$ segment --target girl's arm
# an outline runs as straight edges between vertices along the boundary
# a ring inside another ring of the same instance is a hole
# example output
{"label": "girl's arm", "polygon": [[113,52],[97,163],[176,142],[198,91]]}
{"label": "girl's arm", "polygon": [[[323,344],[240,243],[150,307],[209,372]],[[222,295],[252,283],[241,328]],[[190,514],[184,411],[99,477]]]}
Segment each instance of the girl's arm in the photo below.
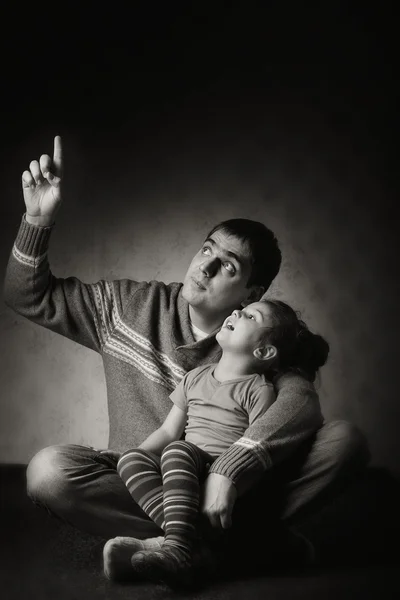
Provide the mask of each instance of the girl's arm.
{"label": "girl's arm", "polygon": [[146,438],[139,447],[140,448],[158,455],[160,455],[166,446],[173,441],[179,440],[181,437],[186,425],[187,417],[187,411],[174,404],[171,410],[167,416],[163,424],[155,431]]}

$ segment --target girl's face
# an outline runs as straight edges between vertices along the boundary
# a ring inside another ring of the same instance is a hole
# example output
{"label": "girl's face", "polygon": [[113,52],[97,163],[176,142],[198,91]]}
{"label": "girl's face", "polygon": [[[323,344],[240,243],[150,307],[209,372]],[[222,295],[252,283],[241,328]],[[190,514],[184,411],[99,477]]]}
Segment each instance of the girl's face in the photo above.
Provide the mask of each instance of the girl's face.
{"label": "girl's face", "polygon": [[240,310],[234,310],[232,314],[225,320],[221,329],[215,337],[223,350],[227,350],[252,354],[259,344],[267,329],[273,327],[272,315],[270,306],[265,302],[255,302]]}

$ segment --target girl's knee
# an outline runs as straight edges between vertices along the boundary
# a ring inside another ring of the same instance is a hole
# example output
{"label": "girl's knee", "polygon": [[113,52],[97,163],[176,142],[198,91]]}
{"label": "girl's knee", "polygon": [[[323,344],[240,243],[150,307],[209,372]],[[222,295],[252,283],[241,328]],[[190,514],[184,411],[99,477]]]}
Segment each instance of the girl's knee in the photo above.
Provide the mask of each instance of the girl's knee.
{"label": "girl's knee", "polygon": [[120,475],[120,477],[127,468],[130,472],[137,467],[142,468],[143,462],[152,464],[156,462],[157,465],[157,457],[152,453],[140,448],[136,448],[125,451],[120,457],[117,464],[117,470]]}
{"label": "girl's knee", "polygon": [[176,440],[174,441],[169,443],[164,449],[162,453],[163,456],[166,452],[172,451],[189,452],[191,449],[193,445],[191,443],[184,440]]}
{"label": "girl's knee", "polygon": [[120,456],[117,463],[117,471],[119,472],[123,465],[126,461],[127,457],[132,453],[132,450],[128,450],[128,451],[123,452]]}

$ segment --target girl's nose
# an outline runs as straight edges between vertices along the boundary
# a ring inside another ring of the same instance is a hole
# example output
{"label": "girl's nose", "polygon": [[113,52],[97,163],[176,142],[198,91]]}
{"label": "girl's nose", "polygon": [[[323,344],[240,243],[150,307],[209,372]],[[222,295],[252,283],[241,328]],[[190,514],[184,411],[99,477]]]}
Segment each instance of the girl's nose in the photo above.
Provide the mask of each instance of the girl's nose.
{"label": "girl's nose", "polygon": [[239,318],[241,315],[241,310],[234,310],[232,314],[232,316],[236,317],[234,318]]}

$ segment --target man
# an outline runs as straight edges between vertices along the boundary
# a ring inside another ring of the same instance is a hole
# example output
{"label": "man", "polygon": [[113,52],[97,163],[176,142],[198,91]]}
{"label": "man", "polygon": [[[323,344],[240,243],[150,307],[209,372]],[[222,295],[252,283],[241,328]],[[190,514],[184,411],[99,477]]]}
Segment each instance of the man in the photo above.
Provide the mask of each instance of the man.
{"label": "man", "polygon": [[[47,447],[32,458],[27,471],[28,494],[38,504],[80,529],[115,540],[108,544],[105,561],[124,550],[129,556],[139,547],[158,546],[162,532],[137,506],[117,474],[115,458],[123,451],[138,444],[163,421],[170,408],[169,395],[187,371],[202,364],[215,363],[220,353],[214,336],[227,316],[235,309],[257,300],[264,294],[279,271],[281,256],[274,234],[263,225],[249,220],[235,219],[216,226],[210,233],[189,267],[183,283],[139,282],[128,280],[84,284],[75,278],[57,279],[50,271],[47,255],[49,239],[62,198],[62,140],[57,136],[54,141],[54,156],[43,155],[22,174],[22,185],[26,210],[10,259],[5,282],[5,301],[16,312],[101,354],[105,369],[110,420],[110,453],[74,445]],[[365,442],[359,431],[345,421],[323,424],[317,395],[312,384],[297,375],[287,373],[276,382],[277,400],[262,419],[258,421],[214,463],[205,483],[202,512],[215,530],[230,529],[232,512],[235,507],[233,531],[250,531],[243,523],[258,484],[257,501],[265,501],[264,492],[270,498],[279,480],[278,516],[286,523],[296,526],[304,516],[332,496],[369,457]]]}

